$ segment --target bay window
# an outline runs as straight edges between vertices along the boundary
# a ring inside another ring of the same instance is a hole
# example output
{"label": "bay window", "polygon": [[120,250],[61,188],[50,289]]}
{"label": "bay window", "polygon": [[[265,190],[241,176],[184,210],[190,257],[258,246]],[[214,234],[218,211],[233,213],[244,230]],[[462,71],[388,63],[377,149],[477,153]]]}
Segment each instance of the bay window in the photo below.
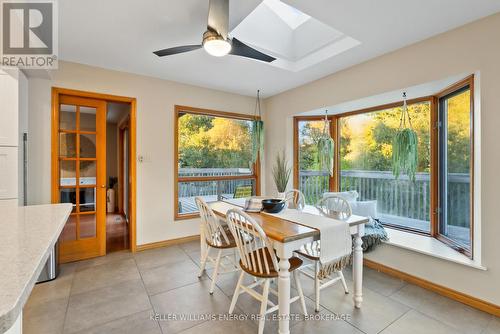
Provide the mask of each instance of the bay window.
{"label": "bay window", "polygon": [[399,127],[403,101],[381,106],[329,116],[330,132],[336,143],[336,157],[333,177],[319,168],[317,161],[316,138],[324,126],[323,116],[295,116],[294,137],[294,186],[304,193],[308,204],[315,204],[325,191],[358,191],[360,201],[377,200],[378,219],[386,226],[410,232],[429,235],[442,241],[472,258],[472,207],[473,189],[472,185],[473,155],[473,75],[435,95],[422,97],[408,101],[408,109],[413,129],[417,132],[419,161],[415,181],[411,181],[406,175],[402,175],[396,180],[392,172],[392,140]]}

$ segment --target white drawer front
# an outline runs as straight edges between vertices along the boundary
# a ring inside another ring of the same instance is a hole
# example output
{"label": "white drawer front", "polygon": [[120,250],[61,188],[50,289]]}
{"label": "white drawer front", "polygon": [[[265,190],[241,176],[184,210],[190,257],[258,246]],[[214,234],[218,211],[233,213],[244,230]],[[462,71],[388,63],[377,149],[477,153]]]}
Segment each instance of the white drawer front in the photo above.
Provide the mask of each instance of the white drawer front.
{"label": "white drawer front", "polygon": [[17,147],[0,147],[0,199],[9,199],[18,198],[18,151]]}
{"label": "white drawer front", "polygon": [[0,146],[18,146],[19,139],[18,134],[18,84],[15,78],[6,74],[0,74]]}

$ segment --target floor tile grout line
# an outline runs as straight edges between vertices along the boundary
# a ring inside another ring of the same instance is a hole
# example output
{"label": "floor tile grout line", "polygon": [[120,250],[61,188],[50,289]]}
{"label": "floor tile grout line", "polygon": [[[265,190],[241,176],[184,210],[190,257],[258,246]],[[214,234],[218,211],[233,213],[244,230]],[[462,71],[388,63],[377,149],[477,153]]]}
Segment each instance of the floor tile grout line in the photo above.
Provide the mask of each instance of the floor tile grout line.
{"label": "floor tile grout line", "polygon": [[[151,267],[144,268],[140,269],[142,268],[137,264],[137,260],[136,263],[139,271],[144,270],[144,271],[149,270],[150,270],[161,267],[167,265],[184,262],[184,260],[180,259],[180,260],[168,263],[164,263],[159,265],[155,265]],[[168,248],[177,247],[183,251],[192,262],[199,268],[199,265],[180,247],[177,246],[179,245],[175,245],[171,246],[161,247],[166,249]],[[135,255],[133,255],[133,258],[136,259]],[[156,248],[159,249],[161,248]],[[143,251],[146,252],[148,251]]]}
{"label": "floor tile grout line", "polygon": [[70,300],[71,299],[73,286],[76,274],[76,267],[77,265],[75,263],[75,268],[72,274],[71,283],[68,295],[68,299],[66,305],[63,323],[62,333],[66,332],[65,331],[65,327],[68,313]]}
{"label": "floor tile grout line", "polygon": [[[397,300],[392,297],[389,297],[390,299],[408,307],[419,313],[436,321],[449,327],[455,329],[453,330],[461,331],[461,329],[456,327],[453,323],[449,323],[442,320],[438,318],[433,314],[435,313],[429,313],[422,309],[413,307],[409,305],[402,301]],[[432,292],[429,293],[433,293],[432,294],[450,301],[454,302],[454,300],[450,298],[442,296],[436,293]],[[466,305],[464,305],[468,307],[470,306]],[[491,317],[493,317],[492,314]]]}
{"label": "floor tile grout line", "polygon": [[[148,294],[151,297],[157,296],[157,295],[172,291],[182,288],[192,285],[198,284],[204,280],[198,280],[200,281],[186,284],[170,289],[158,292],[150,295]],[[225,295],[221,289],[217,286],[221,291],[223,295]],[[146,290],[147,292],[147,289]]]}
{"label": "floor tile grout line", "polygon": [[[135,256],[133,256],[134,262],[136,266],[136,268],[139,273],[140,278],[146,294],[147,296],[152,310],[156,313],[156,311],[152,302],[151,299],[152,296],[150,296],[146,287],[142,274],[141,270],[140,270],[136,260]],[[156,321],[161,333],[163,334],[163,330],[161,325],[160,325],[159,321]]]}
{"label": "floor tile grout line", "polygon": [[414,309],[410,308],[401,315],[391,322],[381,330],[378,332],[376,333],[380,334],[381,333],[386,329],[399,320],[403,317],[408,313]]}
{"label": "floor tile grout line", "polygon": [[80,334],[93,328],[98,327],[104,326],[115,321],[118,321],[135,315],[144,312],[148,310],[141,310],[136,312],[135,312],[121,317],[106,321],[106,322],[101,323],[94,325],[94,326],[82,329],[75,333],[73,334]]}
{"label": "floor tile grout line", "polygon": [[394,291],[390,294],[385,297],[390,298],[391,298],[391,297],[399,292],[403,289],[408,286],[408,283],[404,281],[401,282],[405,283],[400,287]]}
{"label": "floor tile grout line", "polygon": [[[112,286],[112,284],[108,285],[106,285],[88,290],[83,291],[72,294],[75,296],[85,294],[91,292],[108,287]],[[114,283],[116,284],[120,284],[126,282],[134,281],[135,280],[139,280],[136,278],[130,278],[117,282]],[[77,273],[78,272],[75,272],[75,277]],[[140,275],[140,271],[139,273],[139,277]],[[128,260],[130,259],[125,259]],[[122,261],[121,259],[120,261]],[[123,261],[125,261],[124,259]],[[139,271],[138,269],[136,268]]]}

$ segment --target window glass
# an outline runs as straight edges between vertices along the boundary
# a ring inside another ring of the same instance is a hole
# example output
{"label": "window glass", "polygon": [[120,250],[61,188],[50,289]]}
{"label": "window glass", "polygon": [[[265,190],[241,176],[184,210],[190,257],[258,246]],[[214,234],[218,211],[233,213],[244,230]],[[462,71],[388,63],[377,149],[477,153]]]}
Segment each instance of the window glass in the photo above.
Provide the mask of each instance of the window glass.
{"label": "window glass", "polygon": [[317,144],[319,136],[322,134],[324,126],[324,120],[300,120],[298,123],[298,149],[299,179],[298,186],[299,190],[303,192],[305,196],[307,204],[316,204],[321,197],[323,193],[329,191],[329,173],[320,169],[318,162],[318,155]]}
{"label": "window glass", "polygon": [[439,232],[443,235],[466,249],[470,249],[471,205],[470,191],[471,187],[471,104],[470,88],[466,87],[458,92],[441,99],[439,116],[440,120],[440,198],[441,208]]}
{"label": "window glass", "polygon": [[256,176],[253,168],[252,153],[253,149],[252,145],[253,121],[222,116],[207,115],[185,112],[178,112],[178,135],[177,139],[178,149],[178,170],[177,215],[193,214],[198,211],[194,200],[196,196],[202,196],[207,202],[238,197],[248,197],[256,194]]}
{"label": "window glass", "polygon": [[252,146],[252,121],[185,113],[180,115],[178,120],[179,176],[219,176],[251,174]]}
{"label": "window glass", "polygon": [[355,190],[359,193],[359,201],[376,200],[379,218],[383,223],[406,229],[430,232],[430,102],[408,105],[412,125],[418,136],[418,147],[419,163],[415,182],[410,181],[406,175],[401,175],[397,181],[392,172],[392,141],[399,127],[402,107],[395,108],[343,117],[339,118],[340,140],[340,191]]}

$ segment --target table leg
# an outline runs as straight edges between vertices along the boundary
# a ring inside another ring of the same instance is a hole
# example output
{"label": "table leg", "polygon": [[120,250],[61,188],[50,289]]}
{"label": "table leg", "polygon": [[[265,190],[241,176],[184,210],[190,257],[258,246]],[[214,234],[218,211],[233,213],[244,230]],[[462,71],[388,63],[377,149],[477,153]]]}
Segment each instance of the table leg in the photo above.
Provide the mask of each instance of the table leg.
{"label": "table leg", "polygon": [[363,255],[362,244],[361,233],[356,233],[354,238],[353,263],[354,292],[353,297],[354,303],[356,308],[360,308],[363,300],[362,295],[362,289],[363,267]]}
{"label": "table leg", "polygon": [[289,270],[290,266],[288,257],[281,257],[279,263],[278,295],[279,309],[279,334],[289,334],[289,326],[290,304],[290,274]]}

